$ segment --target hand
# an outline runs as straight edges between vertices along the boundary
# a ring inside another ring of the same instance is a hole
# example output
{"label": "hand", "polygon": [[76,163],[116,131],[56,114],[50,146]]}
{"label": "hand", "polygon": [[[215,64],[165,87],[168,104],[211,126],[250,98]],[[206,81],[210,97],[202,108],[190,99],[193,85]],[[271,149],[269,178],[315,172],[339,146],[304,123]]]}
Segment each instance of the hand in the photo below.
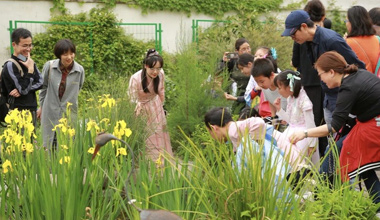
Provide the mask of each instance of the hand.
{"label": "hand", "polygon": [[21,61],[20,62],[25,66],[28,68],[28,73],[33,74],[34,72],[34,60],[30,57],[30,53],[28,53],[27,60],[25,62]]}
{"label": "hand", "polygon": [[238,99],[234,96],[225,92],[224,95],[224,97],[228,100],[236,100]]}
{"label": "hand", "polygon": [[297,131],[293,133],[289,138],[290,143],[295,144],[299,141],[304,139],[305,137],[305,133],[302,131]]}
{"label": "hand", "polygon": [[263,89],[261,87],[257,85],[255,88],[256,91],[259,91]]}
{"label": "hand", "polygon": [[17,89],[13,89],[9,94],[9,95],[18,98],[16,97],[20,97],[20,94]]}
{"label": "hand", "polygon": [[136,116],[139,116],[141,111],[141,104],[139,101],[136,106],[134,111]]}
{"label": "hand", "polygon": [[36,113],[37,119],[41,119],[41,115],[42,111],[41,107],[37,109]]}
{"label": "hand", "polygon": [[223,57],[223,61],[226,62],[230,60],[227,58],[227,54],[230,52],[224,52]]}
{"label": "hand", "polygon": [[273,104],[278,112],[279,110],[280,112],[281,106],[281,98],[277,98],[273,103]]}
{"label": "hand", "polygon": [[315,150],[315,147],[308,147],[308,156],[312,156]]}

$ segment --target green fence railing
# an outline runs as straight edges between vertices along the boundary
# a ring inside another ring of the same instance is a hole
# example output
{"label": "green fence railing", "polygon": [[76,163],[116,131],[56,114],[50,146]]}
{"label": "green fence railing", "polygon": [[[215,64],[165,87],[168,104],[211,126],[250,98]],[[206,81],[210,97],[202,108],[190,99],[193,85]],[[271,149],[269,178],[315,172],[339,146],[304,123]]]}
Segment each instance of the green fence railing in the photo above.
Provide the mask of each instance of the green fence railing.
{"label": "green fence railing", "polygon": [[219,23],[228,23],[231,21],[225,20],[204,20],[200,19],[194,20],[193,18],[192,23],[192,42],[194,42],[198,45],[199,35],[200,28],[205,29],[206,29],[212,25],[212,24]]}
{"label": "green fence railing", "polygon": [[[154,41],[156,50],[162,53],[162,32],[161,23],[114,23],[124,29],[125,33],[132,35],[136,39],[146,41]],[[94,23],[86,22],[60,22],[38,21],[26,21],[18,20],[14,21],[10,20],[9,24],[10,42],[11,54],[13,54],[13,50],[11,37],[13,30],[19,28],[17,27],[22,26],[32,32],[32,34],[42,33],[46,31],[47,25],[71,25],[88,26],[92,26]],[[88,34],[89,38],[89,46],[91,61],[91,73],[95,72],[94,71],[93,54],[93,34],[90,30]]]}

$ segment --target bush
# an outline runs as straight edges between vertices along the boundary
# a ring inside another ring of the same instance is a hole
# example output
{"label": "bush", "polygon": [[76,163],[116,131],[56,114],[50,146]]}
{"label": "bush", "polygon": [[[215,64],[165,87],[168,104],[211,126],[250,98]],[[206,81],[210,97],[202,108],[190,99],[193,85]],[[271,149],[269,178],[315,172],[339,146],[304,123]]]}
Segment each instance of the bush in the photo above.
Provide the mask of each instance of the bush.
{"label": "bush", "polygon": [[260,46],[274,47],[277,51],[278,56],[277,61],[279,69],[287,69],[291,68],[290,64],[292,53],[292,49],[293,41],[288,37],[281,37],[281,32],[284,27],[283,21],[276,20],[275,18],[267,17],[264,23],[258,20],[258,14],[251,14],[243,17],[233,16],[228,17],[229,23],[215,23],[212,27],[199,32],[199,40],[198,44],[199,52],[203,57],[209,57],[211,51],[219,53],[221,59],[223,52],[228,51],[233,52],[235,41],[239,38],[243,37],[248,40],[252,49],[252,54],[254,54],[256,49]]}
{"label": "bush", "polygon": [[[149,48],[154,48],[154,42],[145,43],[135,39],[131,36],[125,35],[122,28],[115,24],[118,22],[115,15],[106,9],[93,8],[88,14],[82,13],[75,15],[68,14],[56,16],[50,19],[51,22],[62,23],[49,25],[48,24],[46,32],[38,34],[34,36],[34,43],[35,47],[33,52],[33,56],[36,61],[38,67],[42,67],[45,62],[51,59],[55,59],[53,52],[54,45],[59,40],[65,38],[71,39],[77,47],[76,60],[85,68],[86,76],[96,73],[105,78],[111,75],[130,75],[141,68],[141,63],[145,51]],[[71,23],[69,24],[61,24],[63,23]]]}

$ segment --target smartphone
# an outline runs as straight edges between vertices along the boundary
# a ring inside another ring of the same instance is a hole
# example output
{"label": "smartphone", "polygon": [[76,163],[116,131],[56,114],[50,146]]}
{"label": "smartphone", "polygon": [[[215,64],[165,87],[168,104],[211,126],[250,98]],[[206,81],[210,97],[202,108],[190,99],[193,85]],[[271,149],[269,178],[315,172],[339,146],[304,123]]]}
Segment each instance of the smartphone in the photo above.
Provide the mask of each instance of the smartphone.
{"label": "smartphone", "polygon": [[20,54],[16,57],[19,58],[21,61],[26,62],[27,58],[28,57],[23,56],[25,55]]}
{"label": "smartphone", "polygon": [[234,59],[238,58],[238,54],[236,53],[227,53],[226,57],[227,55],[227,59]]}

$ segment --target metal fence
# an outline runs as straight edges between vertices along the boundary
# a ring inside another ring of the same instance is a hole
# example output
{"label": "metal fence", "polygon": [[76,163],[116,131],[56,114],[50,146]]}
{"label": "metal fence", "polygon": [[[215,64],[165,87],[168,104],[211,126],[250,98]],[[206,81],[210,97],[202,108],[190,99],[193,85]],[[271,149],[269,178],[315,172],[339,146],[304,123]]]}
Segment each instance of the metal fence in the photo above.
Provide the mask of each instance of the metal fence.
{"label": "metal fence", "polygon": [[[126,34],[130,35],[136,39],[144,41],[154,41],[156,50],[158,50],[161,54],[162,50],[162,32],[161,23],[114,23],[119,26],[124,30]],[[11,35],[14,29],[16,29],[21,26],[31,31],[33,35],[39,33],[44,33],[49,25],[65,25],[88,26],[92,26],[94,23],[86,22],[59,22],[37,21],[26,21],[18,20],[14,21],[10,20],[9,23],[10,45],[11,50],[11,54],[13,54],[13,51]],[[89,40],[90,56],[93,61],[93,35],[91,30],[89,33]],[[93,66],[94,66],[92,61],[91,73],[95,72],[94,71]]]}
{"label": "metal fence", "polygon": [[210,27],[214,24],[217,23],[221,23],[221,24],[225,23],[229,23],[231,21],[225,20],[206,20],[199,19],[195,20],[192,20],[192,42],[194,42],[198,44],[199,38],[199,32],[202,30],[200,29],[204,30]]}

